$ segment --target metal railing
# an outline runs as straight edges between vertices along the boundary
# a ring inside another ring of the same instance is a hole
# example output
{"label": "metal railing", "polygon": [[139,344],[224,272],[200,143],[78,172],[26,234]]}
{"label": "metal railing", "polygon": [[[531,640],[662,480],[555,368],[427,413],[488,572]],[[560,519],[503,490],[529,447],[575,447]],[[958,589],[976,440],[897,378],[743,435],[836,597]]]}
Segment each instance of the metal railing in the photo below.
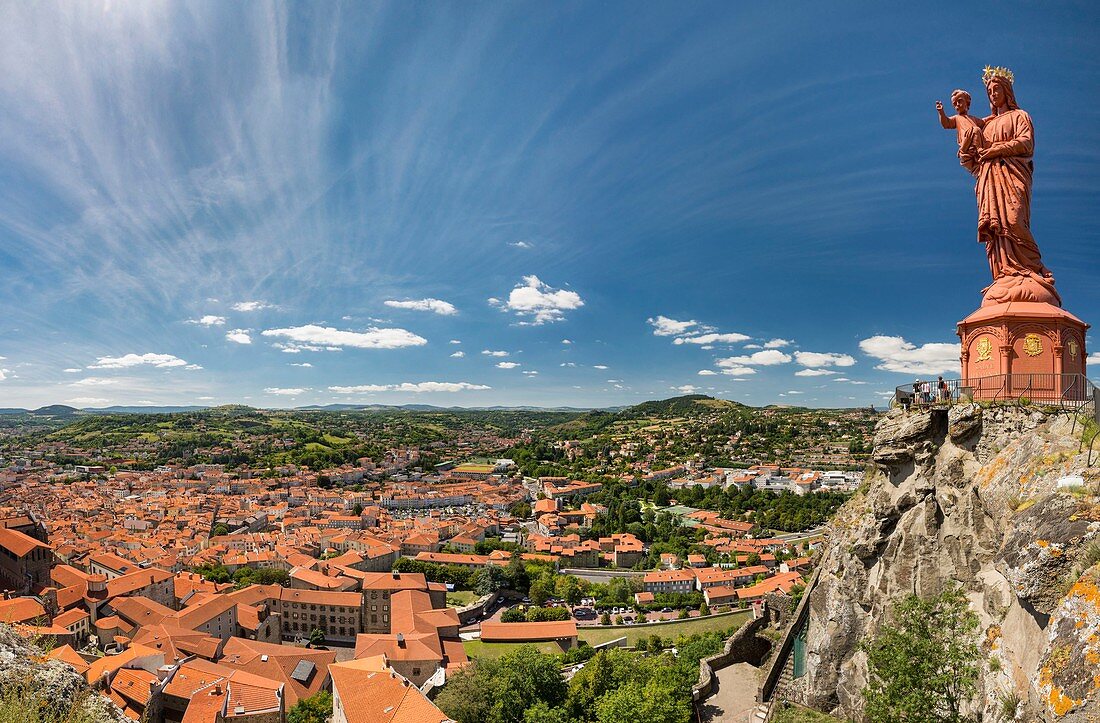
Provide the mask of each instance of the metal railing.
{"label": "metal railing", "polygon": [[973,402],[1010,402],[1022,406],[1033,404],[1058,407],[1062,411],[1079,413],[1091,411],[1094,416],[1100,411],[1097,401],[1100,390],[1083,374],[1015,373],[965,379],[949,379],[921,380],[895,388],[894,402],[905,408],[923,408]]}

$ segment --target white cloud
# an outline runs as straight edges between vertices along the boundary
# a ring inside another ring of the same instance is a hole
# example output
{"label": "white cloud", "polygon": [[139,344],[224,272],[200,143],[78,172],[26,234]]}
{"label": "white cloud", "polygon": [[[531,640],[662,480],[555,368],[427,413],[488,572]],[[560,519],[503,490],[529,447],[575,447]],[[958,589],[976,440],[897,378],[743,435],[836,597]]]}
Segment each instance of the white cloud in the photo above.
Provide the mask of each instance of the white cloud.
{"label": "white cloud", "polygon": [[503,362],[498,362],[495,366],[500,369],[512,369],[520,366],[520,363],[514,362],[505,361]]}
{"label": "white cloud", "polygon": [[593,365],[593,368],[596,369],[601,370],[605,370],[609,369],[609,366],[600,364],[598,365]]}
{"label": "white cloud", "polygon": [[765,366],[770,366],[788,363],[791,361],[791,356],[780,351],[772,349],[755,352],[749,355],[730,357],[718,360],[717,363],[719,367],[730,367],[746,365]]}
{"label": "white cloud", "polygon": [[83,371],[83,369],[81,368],[68,368],[61,370],[65,373],[79,373]]}
{"label": "white cloud", "polygon": [[769,341],[764,344],[764,348],[769,349],[773,349],[780,348],[788,346],[794,342],[788,340],[780,338],[776,338]]}
{"label": "white cloud", "polygon": [[268,387],[264,389],[265,394],[285,396],[299,396],[307,391],[307,388],[290,388]]}
{"label": "white cloud", "polygon": [[205,315],[200,318],[188,320],[187,323],[207,326],[224,325],[226,321],[225,317],[213,315]]}
{"label": "white cloud", "polygon": [[465,354],[464,352],[460,350],[450,354],[450,357],[455,358],[462,358],[466,355]]}
{"label": "white cloud", "polygon": [[732,376],[746,376],[755,374],[756,370],[750,367],[735,365],[722,367],[720,374]]}
{"label": "white cloud", "polygon": [[803,369],[795,372],[794,376],[807,377],[824,376],[837,374],[837,372],[823,369]]}
{"label": "white cloud", "polygon": [[681,386],[673,387],[669,387],[672,389],[680,392],[684,394],[692,394],[698,391],[698,388],[693,385],[687,384]]}
{"label": "white cloud", "polygon": [[573,362],[563,362],[558,366],[563,367],[573,368],[577,366],[577,364]]}
{"label": "white cloud", "polygon": [[790,390],[786,392],[786,394],[791,395],[800,395],[805,393],[802,391],[794,390]]}
{"label": "white cloud", "polygon": [[0,381],[2,381],[6,379],[7,378],[7,374],[10,373],[10,370],[4,369],[0,369]]}
{"label": "white cloud", "polygon": [[462,343],[461,340],[454,339],[450,339],[449,344],[457,345]]}
{"label": "white cloud", "polygon": [[233,310],[241,312],[251,312],[271,308],[271,305],[263,301],[255,300],[247,301],[238,302],[232,305]]}
{"label": "white cloud", "polygon": [[525,370],[521,373],[526,376],[536,376],[540,373],[539,372],[535,370]]}
{"label": "white cloud", "polygon": [[851,356],[846,354],[836,353],[826,353],[795,351],[794,356],[798,364],[807,367],[825,367],[829,366],[848,367],[854,365],[857,361]]}
{"label": "white cloud", "polygon": [[506,357],[510,355],[509,351],[497,350],[492,350],[486,349],[481,352],[482,355],[493,357]]}
{"label": "white cloud", "polygon": [[564,345],[570,345],[574,343],[572,340],[568,339],[562,339],[561,342]]}
{"label": "white cloud", "polygon": [[214,397],[210,396],[201,396],[196,398],[199,400],[202,401],[210,401],[214,399]]}
{"label": "white cloud", "polygon": [[311,324],[295,327],[264,330],[262,336],[287,338],[294,342],[298,350],[339,349],[345,347],[369,349],[393,349],[425,345],[428,340],[404,329],[371,327],[365,332],[346,331]]}
{"label": "white cloud", "polygon": [[380,392],[411,392],[415,393],[428,392],[455,392],[471,390],[487,390],[492,388],[485,385],[473,384],[466,382],[425,382],[415,383],[405,382],[400,384],[378,385],[334,386],[329,387],[330,391],[346,394],[356,394]]}
{"label": "white cloud", "polygon": [[71,386],[80,386],[84,387],[91,386],[107,386],[116,384],[118,380],[105,378],[93,377],[89,377],[70,383]]}
{"label": "white cloud", "polygon": [[307,368],[312,368],[312,364],[308,362],[303,362],[305,363],[290,363],[290,366],[293,366]]}
{"label": "white cloud", "polygon": [[509,245],[516,248],[525,249],[530,249],[534,247],[534,244],[523,240],[518,240],[520,241],[510,242]]}
{"label": "white cloud", "polygon": [[552,288],[534,275],[524,276],[522,282],[512,289],[506,302],[494,298],[489,300],[490,304],[515,313],[518,317],[529,317],[533,320],[521,322],[523,324],[537,325],[564,320],[564,312],[582,307],[584,302],[578,293],[569,290]]}
{"label": "white cloud", "polygon": [[426,311],[442,315],[455,315],[457,311],[456,307],[449,302],[432,298],[425,298],[418,300],[407,300],[403,301],[393,300],[387,300],[383,303],[389,307],[409,310]]}
{"label": "white cloud", "polygon": [[1086,358],[1086,363],[1089,364],[1100,365],[1100,352],[1097,352],[1090,355]]}
{"label": "white cloud", "polygon": [[252,340],[250,335],[250,331],[246,329],[235,329],[227,331],[225,336],[228,341],[234,342],[240,344],[251,344]]}
{"label": "white cloud", "polygon": [[673,343],[678,345],[683,344],[707,345],[717,343],[736,343],[749,340],[751,337],[738,333],[709,333],[696,336],[685,336],[674,339]]}
{"label": "white cloud", "polygon": [[699,370],[697,374],[701,376],[712,376],[717,375],[717,372],[707,369],[702,369],[704,370]]}
{"label": "white cloud", "polygon": [[173,355],[152,353],[139,354],[131,353],[120,357],[101,357],[87,367],[93,369],[117,369],[148,365],[158,368],[184,367],[197,369],[197,365],[190,365],[184,360]]}
{"label": "white cloud", "polygon": [[693,320],[685,321],[679,321],[661,315],[647,319],[647,322],[654,327],[654,335],[659,336],[677,336],[688,333],[694,327],[698,326],[699,322]]}
{"label": "white cloud", "polygon": [[743,348],[747,350],[756,350],[764,348],[764,347],[758,344],[746,344]]}
{"label": "white cloud", "polygon": [[875,368],[882,370],[899,373],[932,375],[959,371],[960,343],[928,343],[918,347],[899,336],[878,335],[861,341],[859,346],[864,353],[881,361]]}
{"label": "white cloud", "polygon": [[104,398],[86,397],[78,397],[66,400],[66,403],[79,406],[83,406],[98,405],[107,403],[109,400]]}

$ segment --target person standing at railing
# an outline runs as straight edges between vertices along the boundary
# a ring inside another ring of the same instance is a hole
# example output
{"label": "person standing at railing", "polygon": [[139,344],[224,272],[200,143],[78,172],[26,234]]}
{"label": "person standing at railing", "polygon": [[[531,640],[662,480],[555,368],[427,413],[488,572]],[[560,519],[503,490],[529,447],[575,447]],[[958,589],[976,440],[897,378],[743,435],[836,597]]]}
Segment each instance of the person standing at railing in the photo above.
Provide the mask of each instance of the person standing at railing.
{"label": "person standing at railing", "polygon": [[932,400],[931,386],[928,381],[923,381],[920,386],[922,404],[931,404]]}
{"label": "person standing at railing", "polygon": [[944,402],[950,402],[951,396],[948,384],[941,375],[938,378],[938,383],[939,401]]}

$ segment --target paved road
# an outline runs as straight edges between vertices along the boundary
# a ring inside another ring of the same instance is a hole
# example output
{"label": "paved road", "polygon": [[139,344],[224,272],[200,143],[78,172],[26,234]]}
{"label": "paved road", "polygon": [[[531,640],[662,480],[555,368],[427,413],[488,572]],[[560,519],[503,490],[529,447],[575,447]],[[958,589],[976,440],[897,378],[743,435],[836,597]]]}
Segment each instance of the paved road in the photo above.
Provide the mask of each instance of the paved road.
{"label": "paved road", "polygon": [[749,723],[753,709],[756,704],[756,694],[759,687],[761,670],[747,663],[737,663],[717,671],[717,691],[700,706],[700,713],[703,723]]}

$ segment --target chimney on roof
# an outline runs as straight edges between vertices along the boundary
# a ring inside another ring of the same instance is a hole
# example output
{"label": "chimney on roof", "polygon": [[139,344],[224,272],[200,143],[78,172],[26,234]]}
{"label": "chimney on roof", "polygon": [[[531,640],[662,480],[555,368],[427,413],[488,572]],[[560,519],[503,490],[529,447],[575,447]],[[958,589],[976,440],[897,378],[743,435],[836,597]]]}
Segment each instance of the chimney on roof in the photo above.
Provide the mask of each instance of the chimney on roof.
{"label": "chimney on roof", "polygon": [[399,579],[400,575],[400,571],[393,569],[392,572],[393,579]]}
{"label": "chimney on roof", "polygon": [[405,648],[405,641],[403,633],[397,633],[396,640],[399,648]]}

